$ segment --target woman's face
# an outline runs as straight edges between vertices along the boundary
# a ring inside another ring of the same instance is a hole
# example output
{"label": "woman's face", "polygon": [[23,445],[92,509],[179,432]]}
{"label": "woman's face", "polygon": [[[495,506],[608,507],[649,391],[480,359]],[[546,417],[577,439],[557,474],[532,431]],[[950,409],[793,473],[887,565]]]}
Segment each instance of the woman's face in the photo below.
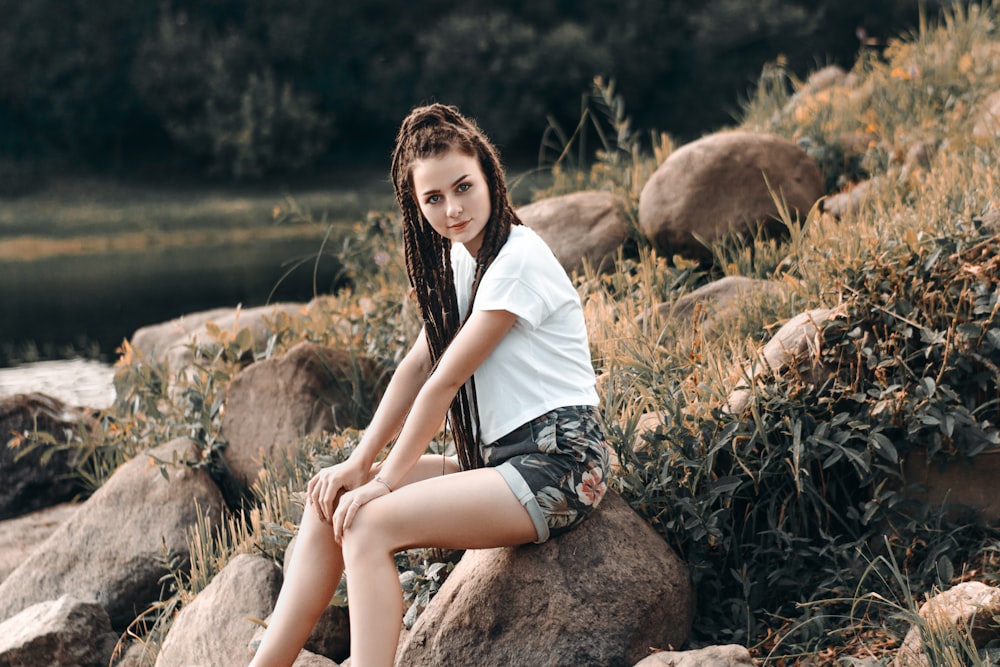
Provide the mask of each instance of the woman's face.
{"label": "woman's face", "polygon": [[491,212],[490,191],[478,159],[453,149],[442,155],[415,161],[411,169],[412,184],[419,208],[434,230],[444,237],[463,244],[473,257],[478,253]]}

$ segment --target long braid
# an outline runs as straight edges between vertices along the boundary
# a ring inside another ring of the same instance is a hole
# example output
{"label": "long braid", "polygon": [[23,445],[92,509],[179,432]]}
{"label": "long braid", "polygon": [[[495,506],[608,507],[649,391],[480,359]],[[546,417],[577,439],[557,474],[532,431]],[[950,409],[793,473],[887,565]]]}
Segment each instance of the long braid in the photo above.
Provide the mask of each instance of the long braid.
{"label": "long braid", "polygon": [[[439,104],[413,109],[400,127],[392,162],[391,174],[396,195],[402,213],[404,247],[408,277],[417,297],[433,364],[437,364],[444,352],[459,330],[463,321],[459,310],[451,262],[451,241],[436,233],[421,214],[413,188],[411,171],[414,161],[440,156],[453,149],[477,158],[490,189],[491,217],[485,227],[482,243],[476,257],[476,267],[467,316],[471,311],[483,275],[507,240],[511,226],[520,224],[509,197],[498,153],[475,123],[461,115],[456,108]],[[449,418],[459,460],[464,470],[483,466],[478,440],[480,426],[474,379],[470,379],[458,392],[449,409]]]}

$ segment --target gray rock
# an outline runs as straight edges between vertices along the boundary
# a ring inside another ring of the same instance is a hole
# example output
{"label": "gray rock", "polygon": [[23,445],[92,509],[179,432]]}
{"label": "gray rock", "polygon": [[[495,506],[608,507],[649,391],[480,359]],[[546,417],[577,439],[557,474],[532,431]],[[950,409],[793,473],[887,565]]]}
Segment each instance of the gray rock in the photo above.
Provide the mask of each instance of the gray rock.
{"label": "gray rock", "polygon": [[542,545],[467,551],[415,624],[397,655],[397,665],[577,665],[630,666],[646,655],[650,646],[681,646],[689,635],[693,612],[693,595],[687,567],[654,530],[615,493],[610,490],[597,511],[577,528]]}
{"label": "gray rock", "polygon": [[109,617],[101,605],[65,595],[57,599],[38,603],[27,608],[0,624],[0,667],[105,667],[109,662],[118,636],[112,631]]}
{"label": "gray rock", "polygon": [[740,131],[728,131],[710,135],[681,147],[670,155],[645,184],[639,198],[639,225],[643,232],[663,254],[679,253],[694,257],[710,258],[706,245],[719,241],[731,234],[748,232],[760,227],[769,232],[778,233],[784,231],[774,199],[775,195],[786,202],[788,209],[803,219],[823,193],[823,181],[818,167],[802,148],[777,135]]}
{"label": "gray rock", "polygon": [[105,484],[78,509],[72,520],[64,523],[0,584],[0,620],[9,618],[31,605],[66,594],[74,595],[82,600],[99,602],[107,610],[114,628],[121,630],[160,595],[160,578],[166,573],[161,561],[165,550],[182,558],[188,554],[187,529],[196,523],[197,507],[217,525],[223,506],[221,495],[207,472],[182,465],[166,465],[167,480],[152,457],[169,462],[175,457],[197,457],[197,447],[190,440],[178,439],[135,458],[119,468]]}
{"label": "gray rock", "polygon": [[598,270],[606,270],[613,267],[616,254],[628,237],[628,227],[623,212],[623,203],[610,192],[596,191],[583,191],[561,196],[544,199],[519,208],[517,214],[524,224],[536,231],[551,249],[567,273],[583,271],[585,261]]}
{"label": "gray rock", "polygon": [[210,326],[218,327],[221,331],[234,335],[246,327],[251,333],[254,352],[259,353],[264,351],[269,336],[274,330],[274,321],[279,314],[294,315],[305,309],[307,305],[296,303],[278,303],[252,308],[220,308],[189,314],[167,322],[140,328],[132,335],[131,344],[146,360],[156,362],[167,362],[172,372],[181,371],[193,361],[193,347],[200,344],[209,356],[218,349],[218,342],[209,330]]}
{"label": "gray rock", "polygon": [[822,201],[821,206],[822,212],[838,220],[854,216],[860,211],[867,199],[873,181],[877,182],[877,178],[858,183],[851,189],[831,195]]}
{"label": "gray rock", "polygon": [[273,609],[282,581],[281,570],[274,562],[259,556],[240,554],[231,560],[196,597],[194,601],[184,606],[174,621],[161,647],[155,667],[244,667],[249,661],[248,644],[260,626],[253,619],[263,620]]}
{"label": "gray rock", "polygon": [[707,647],[702,649],[686,651],[665,651],[655,653],[637,663],[633,667],[753,667],[754,663],[749,651],[745,647],[737,645],[724,645]]}
{"label": "gray rock", "polygon": [[307,650],[302,650],[293,663],[292,667],[337,667],[337,663],[334,661],[321,655],[318,655]]}
{"label": "gray rock", "polygon": [[754,395],[753,384],[763,378],[777,375],[790,368],[798,368],[813,361],[805,380],[818,382],[825,370],[817,363],[820,343],[820,331],[825,321],[842,315],[841,310],[820,308],[804,312],[794,317],[781,327],[762,349],[757,358],[745,366],[739,373],[739,380],[727,400],[726,409],[733,414],[742,414],[750,404]]}
{"label": "gray rock", "polygon": [[21,564],[21,563],[63,523],[75,514],[80,505],[71,503],[64,503],[13,519],[0,522],[0,583]]}
{"label": "gray rock", "polygon": [[253,364],[239,373],[232,381],[227,391],[222,437],[229,443],[222,456],[239,484],[250,486],[260,473],[264,458],[276,460],[300,437],[350,426],[361,426],[369,416],[367,412],[377,401],[387,378],[374,362],[364,359],[354,359],[347,353],[304,341],[283,355]]}
{"label": "gray rock", "polygon": [[922,623],[912,625],[894,659],[893,667],[931,667],[940,663],[931,659],[924,645],[921,630],[935,636],[945,643],[966,640],[976,647],[984,647],[990,642],[1000,639],[1000,624],[994,619],[1000,616],[1000,589],[978,582],[964,582],[935,596],[922,605],[918,611]]}
{"label": "gray rock", "polygon": [[[333,605],[329,605],[323,612],[317,621],[304,646],[304,651],[335,661],[344,660],[350,656],[350,626],[347,608]],[[265,632],[265,627],[260,627],[255,633],[250,643],[251,650],[255,651]],[[266,621],[270,623],[270,615]]]}

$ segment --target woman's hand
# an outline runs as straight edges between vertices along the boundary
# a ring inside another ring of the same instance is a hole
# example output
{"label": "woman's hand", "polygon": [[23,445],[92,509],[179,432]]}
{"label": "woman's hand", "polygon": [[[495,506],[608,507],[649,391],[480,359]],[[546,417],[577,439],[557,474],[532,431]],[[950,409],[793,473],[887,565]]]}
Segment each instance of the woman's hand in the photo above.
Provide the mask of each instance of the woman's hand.
{"label": "woman's hand", "polygon": [[361,487],[367,480],[370,473],[349,459],[338,464],[323,469],[310,480],[307,486],[307,496],[322,520],[327,523],[331,523],[340,497],[347,491]]}
{"label": "woman's hand", "polygon": [[373,479],[366,484],[354,490],[344,493],[333,515],[333,523],[334,538],[338,543],[342,543],[344,533],[351,525],[359,509],[369,502],[390,492],[388,487],[382,482]]}

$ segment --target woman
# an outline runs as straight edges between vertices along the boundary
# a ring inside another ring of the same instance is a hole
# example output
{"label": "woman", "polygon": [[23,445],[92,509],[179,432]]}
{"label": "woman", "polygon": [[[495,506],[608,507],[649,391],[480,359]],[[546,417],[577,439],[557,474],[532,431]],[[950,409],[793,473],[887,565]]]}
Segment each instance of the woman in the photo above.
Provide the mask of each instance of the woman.
{"label": "woman", "polygon": [[[425,326],[393,376],[362,440],[346,461],[320,471],[307,485],[307,504],[286,579],[253,666],[291,665],[346,569],[350,607],[352,666],[367,667],[393,664],[403,609],[394,553],[414,547],[484,548],[541,542],[581,521],[604,497],[608,458],[596,409],[598,401],[579,296],[548,247],[517,219],[508,195],[497,151],[474,123],[449,106],[435,104],[413,110],[400,127],[392,160],[392,179],[402,214],[407,270]],[[423,454],[447,416],[456,446],[456,458]],[[375,458],[394,437],[396,442],[381,463]]]}

